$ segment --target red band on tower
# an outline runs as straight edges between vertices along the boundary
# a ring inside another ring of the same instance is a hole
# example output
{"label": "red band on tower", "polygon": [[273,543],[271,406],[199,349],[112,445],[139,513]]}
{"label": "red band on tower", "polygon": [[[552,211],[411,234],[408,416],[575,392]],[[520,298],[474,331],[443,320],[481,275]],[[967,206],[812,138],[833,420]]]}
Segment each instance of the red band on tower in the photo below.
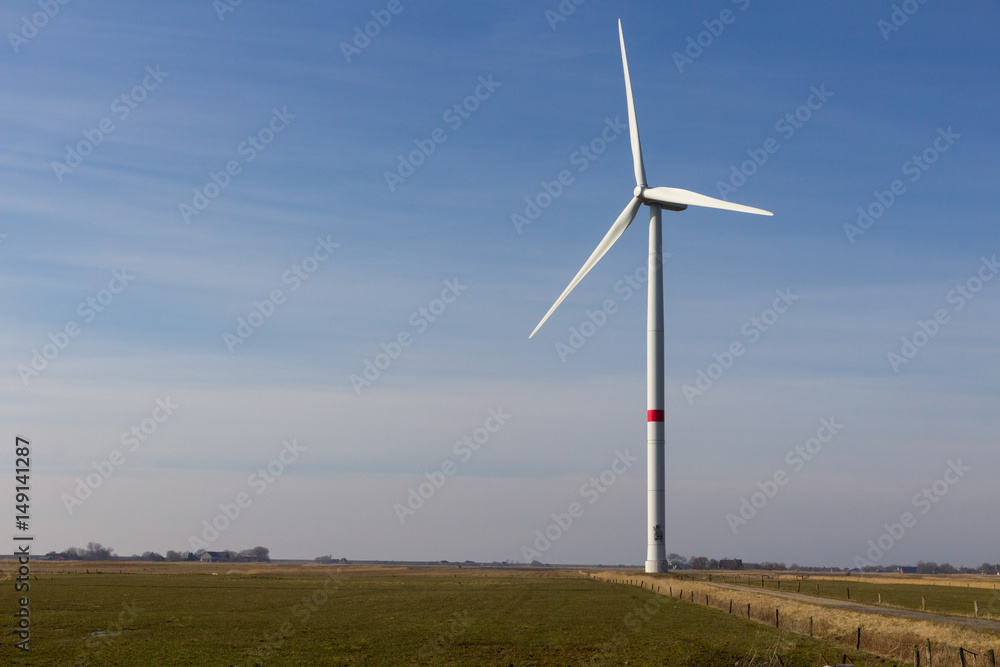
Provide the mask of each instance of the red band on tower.
{"label": "red band on tower", "polygon": [[647,422],[665,422],[665,410],[647,410]]}

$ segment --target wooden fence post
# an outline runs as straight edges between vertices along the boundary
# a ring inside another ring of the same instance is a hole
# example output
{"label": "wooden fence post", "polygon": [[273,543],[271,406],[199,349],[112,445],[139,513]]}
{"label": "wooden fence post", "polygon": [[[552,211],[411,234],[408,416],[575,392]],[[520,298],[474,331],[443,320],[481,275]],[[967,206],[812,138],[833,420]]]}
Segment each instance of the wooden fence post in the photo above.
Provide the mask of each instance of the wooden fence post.
{"label": "wooden fence post", "polygon": [[920,667],[920,654],[919,645],[914,645],[914,667]]}
{"label": "wooden fence post", "polygon": [[960,647],[959,650],[960,655],[960,659],[962,667],[967,667],[967,663],[965,655],[965,649]]}
{"label": "wooden fence post", "polygon": [[751,606],[749,602],[747,605],[747,618],[750,619],[751,615],[750,617]]}
{"label": "wooden fence post", "polygon": [[927,640],[927,651],[928,667],[933,667],[933,659],[931,642],[929,638]]}
{"label": "wooden fence post", "polygon": [[996,660],[994,650],[990,649],[987,653],[988,667],[996,667]]}
{"label": "wooden fence post", "polygon": [[848,586],[847,591],[847,599],[850,600],[850,590]]}
{"label": "wooden fence post", "polygon": [[779,610],[777,607],[775,610],[775,627],[779,629]]}
{"label": "wooden fence post", "polygon": [[800,580],[797,585],[796,593],[801,591],[801,580]]}
{"label": "wooden fence post", "polygon": [[979,612],[978,603],[979,602],[974,600],[974,615],[977,619],[979,616]]}
{"label": "wooden fence post", "polygon": [[925,610],[926,600],[924,595],[922,595],[921,598],[921,610],[923,611]]}
{"label": "wooden fence post", "polygon": [[690,598],[690,600],[693,604],[694,600],[694,591],[691,591]]}
{"label": "wooden fence post", "polygon": [[809,636],[812,637],[813,635],[813,617],[810,617],[809,622]]}
{"label": "wooden fence post", "polygon": [[857,632],[857,636],[856,649],[860,651],[861,635],[861,627],[858,627]]}
{"label": "wooden fence post", "polygon": [[881,605],[882,603],[881,593],[879,591],[878,596],[878,604]]}
{"label": "wooden fence post", "polygon": [[733,610],[733,601],[731,598],[729,608],[729,614],[732,614]]}
{"label": "wooden fence post", "polygon": [[710,595],[706,594],[706,606],[709,606],[709,596]]}

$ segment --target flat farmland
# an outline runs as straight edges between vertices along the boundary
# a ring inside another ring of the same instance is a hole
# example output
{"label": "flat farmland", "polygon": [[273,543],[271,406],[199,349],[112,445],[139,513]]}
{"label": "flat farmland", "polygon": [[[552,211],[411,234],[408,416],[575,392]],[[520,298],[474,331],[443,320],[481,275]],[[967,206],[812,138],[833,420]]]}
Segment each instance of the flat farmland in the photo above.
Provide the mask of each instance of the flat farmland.
{"label": "flat farmland", "polygon": [[270,565],[93,563],[65,565],[36,562],[31,583],[31,653],[13,649],[14,594],[4,595],[2,612],[9,626],[0,655],[2,664],[47,665],[377,665],[385,664],[498,665],[797,665],[814,667],[821,653],[837,662],[845,652],[859,665],[903,664],[775,628],[631,586],[593,580],[576,571]]}

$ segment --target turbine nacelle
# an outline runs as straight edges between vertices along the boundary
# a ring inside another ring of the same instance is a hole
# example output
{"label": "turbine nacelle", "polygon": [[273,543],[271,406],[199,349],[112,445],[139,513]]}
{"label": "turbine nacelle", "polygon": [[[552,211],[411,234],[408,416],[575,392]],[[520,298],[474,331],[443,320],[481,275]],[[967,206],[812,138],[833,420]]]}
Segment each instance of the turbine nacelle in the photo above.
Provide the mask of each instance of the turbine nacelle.
{"label": "turbine nacelle", "polygon": [[650,205],[657,205],[663,208],[674,211],[682,211],[687,209],[689,205],[651,199],[645,196],[645,193],[652,189],[647,187],[637,185],[634,191],[634,197],[640,200],[643,204]]}

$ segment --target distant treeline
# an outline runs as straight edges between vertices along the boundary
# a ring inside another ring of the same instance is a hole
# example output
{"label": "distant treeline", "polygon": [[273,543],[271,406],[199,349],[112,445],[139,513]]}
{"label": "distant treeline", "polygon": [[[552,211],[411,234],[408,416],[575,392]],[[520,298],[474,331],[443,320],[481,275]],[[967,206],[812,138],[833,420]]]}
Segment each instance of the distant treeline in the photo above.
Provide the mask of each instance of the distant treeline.
{"label": "distant treeline", "polygon": [[[673,569],[712,570],[772,570],[818,572],[827,571],[848,571],[852,568],[805,566],[795,563],[788,565],[782,562],[772,562],[768,561],[760,563],[745,562],[741,559],[727,558],[716,560],[702,556],[687,558],[675,553],[668,554],[668,561]],[[932,561],[919,561],[915,567],[895,564],[882,566],[871,566],[863,568],[863,572],[882,572],[886,573],[913,572],[920,574],[987,574],[994,575],[1000,573],[1000,564],[984,563],[977,568],[963,567],[955,567],[948,563],[939,564]]]}
{"label": "distant treeline", "polygon": [[45,558],[51,560],[99,561],[119,560],[124,561],[172,562],[191,561],[200,561],[207,555],[212,560],[218,562],[270,562],[269,549],[261,546],[242,550],[237,552],[229,550],[215,552],[200,550],[193,552],[168,550],[165,556],[149,550],[140,555],[124,556],[115,555],[113,548],[105,547],[99,543],[91,542],[84,548],[70,547],[61,552],[51,551],[45,554]]}

